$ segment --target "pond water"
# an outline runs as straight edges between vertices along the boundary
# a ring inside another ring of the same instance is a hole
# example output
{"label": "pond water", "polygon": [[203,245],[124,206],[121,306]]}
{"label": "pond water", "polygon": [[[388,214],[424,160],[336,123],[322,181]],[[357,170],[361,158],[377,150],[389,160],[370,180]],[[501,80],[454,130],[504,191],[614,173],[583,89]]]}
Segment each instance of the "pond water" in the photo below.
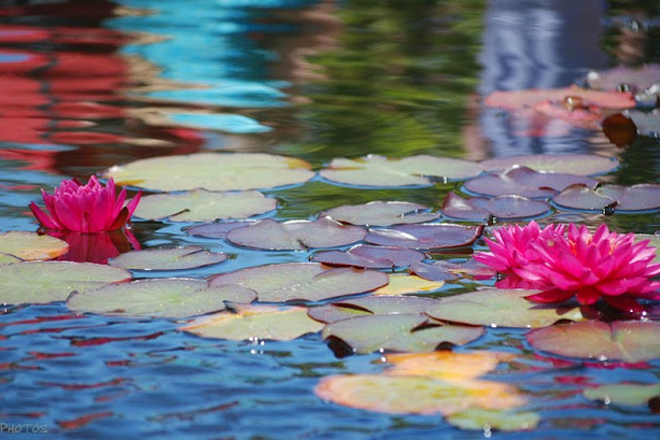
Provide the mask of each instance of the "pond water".
{"label": "pond water", "polygon": [[[37,231],[38,225],[27,206],[67,178],[86,179],[108,168],[146,158],[209,152],[271,153],[309,161],[314,172],[327,167],[333,158],[359,158],[371,154],[397,158],[424,154],[477,161],[523,154],[589,153],[618,158],[620,166],[599,180],[624,185],[660,182],[660,146],[656,135],[640,133],[629,146],[617,147],[597,128],[513,115],[482,102],[495,91],[560,88],[586,84],[588,72],[620,65],[636,66],[660,62],[660,23],[655,2],[586,0],[576,1],[304,0],[144,0],[30,1],[3,1],[0,12],[0,231]],[[502,351],[516,356],[488,374],[488,378],[514,386],[528,397],[524,410],[540,414],[538,426],[528,431],[467,430],[456,427],[439,415],[392,414],[353,408],[324,400],[313,392],[323,377],[340,374],[378,374],[384,370],[383,353],[346,356],[331,349],[318,331],[289,341],[210,339],[180,330],[180,319],[136,318],[73,313],[62,301],[45,304],[5,305],[0,316],[0,435],[14,432],[29,438],[322,439],[362,440],[463,439],[656,438],[660,432],[657,402],[646,405],[616,405],[585,399],[583,392],[589,385],[623,383],[656,384],[660,375],[660,360],[627,363],[576,359],[546,353],[529,346],[524,328],[490,328],[476,341],[453,349],[457,352]],[[309,182],[261,191],[278,199],[278,209],[260,216],[280,221],[310,219],[326,209],[383,200],[419,203],[437,210],[451,191],[467,196],[456,179],[400,188],[337,184],[315,175]],[[199,223],[133,218],[132,232],[142,249],[196,245],[231,256],[223,264],[180,271],[135,273],[136,278],[188,277],[199,278],[265,264],[309,261],[316,251],[262,251],[185,233],[185,228]],[[660,230],[658,210],[610,215],[553,209],[539,222],[570,221],[593,226],[605,222],[615,231],[653,234]],[[439,297],[493,285],[492,280],[448,282],[430,295]],[[466,261],[473,248],[429,254],[431,259]]]}

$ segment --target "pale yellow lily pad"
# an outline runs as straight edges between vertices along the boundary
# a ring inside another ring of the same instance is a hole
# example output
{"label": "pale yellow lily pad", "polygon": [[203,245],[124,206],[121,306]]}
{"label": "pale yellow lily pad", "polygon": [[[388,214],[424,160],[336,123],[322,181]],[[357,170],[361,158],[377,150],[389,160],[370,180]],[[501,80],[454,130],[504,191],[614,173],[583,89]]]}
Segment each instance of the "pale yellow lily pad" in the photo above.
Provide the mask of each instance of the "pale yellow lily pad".
{"label": "pale yellow lily pad", "polygon": [[[11,231],[0,234],[0,253],[10,255],[24,261],[51,260],[68,252],[69,248],[67,242],[51,236],[39,234],[35,232],[23,231]],[[8,262],[17,262],[5,257],[2,259]]]}
{"label": "pale yellow lily pad", "polygon": [[431,293],[441,288],[445,283],[442,281],[429,281],[413,275],[401,274],[389,274],[389,284],[380,288],[373,292],[374,295],[384,295],[388,296],[395,295],[401,295],[417,293]]}

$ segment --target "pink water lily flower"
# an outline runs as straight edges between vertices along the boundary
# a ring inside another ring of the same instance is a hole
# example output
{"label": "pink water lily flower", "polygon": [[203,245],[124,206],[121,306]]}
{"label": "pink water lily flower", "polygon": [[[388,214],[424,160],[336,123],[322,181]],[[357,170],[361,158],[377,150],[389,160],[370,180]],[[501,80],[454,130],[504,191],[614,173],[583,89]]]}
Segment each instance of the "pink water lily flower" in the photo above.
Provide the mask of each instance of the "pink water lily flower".
{"label": "pink water lily flower", "polygon": [[634,234],[619,234],[610,231],[605,224],[601,225],[593,235],[585,226],[578,227],[572,224],[567,227],[546,227],[542,232],[535,223],[523,228],[518,227],[502,228],[495,232],[497,241],[487,240],[492,253],[476,255],[475,258],[503,273],[514,274],[516,280],[526,283],[526,287],[540,289],[542,292],[526,297],[531,301],[545,303],[559,303],[574,296],[581,305],[592,305],[600,299],[621,310],[638,312],[642,310],[636,299],[660,299],[660,281],[653,281],[654,277],[660,275],[660,264],[653,263],[657,252],[647,240],[636,242]]}
{"label": "pink water lily flower", "polygon": [[64,231],[74,231],[86,233],[113,231],[123,227],[136,209],[141,196],[141,191],[125,207],[126,192],[123,188],[117,196],[114,182],[111,178],[105,187],[93,175],[86,185],[82,185],[77,179],[64,180],[60,186],[54,190],[54,195],[47,194],[42,188],[42,195],[48,212],[46,213],[33,202],[29,205],[31,210],[41,225],[46,229]]}

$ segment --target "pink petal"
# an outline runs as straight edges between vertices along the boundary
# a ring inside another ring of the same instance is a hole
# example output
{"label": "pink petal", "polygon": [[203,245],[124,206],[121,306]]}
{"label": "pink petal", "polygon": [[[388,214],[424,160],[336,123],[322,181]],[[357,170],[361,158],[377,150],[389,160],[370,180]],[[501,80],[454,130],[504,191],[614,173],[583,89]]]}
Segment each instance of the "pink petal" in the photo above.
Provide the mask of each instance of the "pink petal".
{"label": "pink petal", "polygon": [[30,209],[36,218],[43,227],[50,229],[59,229],[59,225],[47,214],[40,209],[35,202],[31,202],[29,206]]}
{"label": "pink petal", "polygon": [[532,302],[547,303],[556,303],[563,302],[567,300],[573,296],[573,293],[569,291],[564,291],[560,289],[550,289],[540,293],[527,296],[524,298]]}

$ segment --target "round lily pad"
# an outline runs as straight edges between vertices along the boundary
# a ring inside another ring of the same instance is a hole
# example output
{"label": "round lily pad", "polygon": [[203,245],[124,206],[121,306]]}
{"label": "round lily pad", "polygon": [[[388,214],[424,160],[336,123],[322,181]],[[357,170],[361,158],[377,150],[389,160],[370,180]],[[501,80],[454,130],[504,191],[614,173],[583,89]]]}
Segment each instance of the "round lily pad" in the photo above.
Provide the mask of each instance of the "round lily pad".
{"label": "round lily pad", "polygon": [[28,261],[39,260],[50,260],[67,253],[69,246],[67,242],[51,236],[25,231],[11,231],[0,234],[0,253],[10,255],[20,259]]}
{"label": "round lily pad", "polygon": [[125,165],[112,167],[101,174],[105,178],[113,178],[116,184],[135,186],[151,190],[168,191],[181,191],[199,189],[205,189],[211,191],[227,191],[234,190],[263,189],[303,183],[315,176],[309,163],[299,159],[275,155],[250,153],[199,153],[190,155],[157,157],[139,160]]}
{"label": "round lily pad", "polygon": [[448,179],[455,180],[466,179],[480,174],[483,170],[481,165],[470,161],[458,159],[425,155],[412,156],[404,158],[388,158],[377,155],[371,155],[358,159],[351,159],[341,158],[333,159],[329,166],[319,173],[324,179],[342,184],[369,187],[394,187],[417,186],[428,186],[433,184],[432,179],[444,180]]}
{"label": "round lily pad", "polygon": [[492,158],[482,162],[481,164],[486,171],[501,171],[509,169],[515,166],[530,168],[537,171],[571,174],[585,176],[603,174],[610,172],[617,168],[619,164],[618,160],[614,158],[590,154],[563,154],[559,155],[539,154],[537,155],[524,155],[505,157]]}
{"label": "round lily pad", "polygon": [[441,299],[438,304],[426,309],[425,313],[437,320],[475,325],[485,325],[493,327],[524,327],[531,328],[548,326],[560,320],[579,320],[583,318],[577,307],[562,309],[545,305],[539,305],[526,300],[525,297],[539,292],[535,290],[512,289],[486,289]]}
{"label": "round lily pad", "polygon": [[181,318],[198,315],[225,309],[225,301],[240,302],[252,302],[256,297],[256,293],[252,290],[237,286],[220,286],[209,288],[207,281],[191,279],[172,279],[156,279],[138,280],[127,283],[106,286],[96,290],[71,295],[67,301],[67,307],[74,311],[101,314],[139,317],[144,316]]}
{"label": "round lily pad", "polygon": [[37,261],[0,266],[0,303],[9,304],[15,304],[28,303],[43,304],[55,301],[65,301],[72,291],[82,292],[98,288],[111,283],[117,283],[129,280],[132,276],[127,270],[93,263],[80,263],[60,261],[49,261],[43,262]]}
{"label": "round lily pad", "polygon": [[142,197],[134,215],[144,219],[156,220],[167,219],[176,222],[208,222],[220,219],[245,218],[265,213],[276,209],[277,205],[276,199],[265,196],[258,191],[214,192],[199,189],[179,194],[158,194]]}
{"label": "round lily pad", "polygon": [[612,384],[599,386],[595,388],[588,388],[583,393],[584,397],[591,400],[598,400],[606,402],[607,404],[611,403],[634,406],[646,405],[650,399],[660,397],[660,384],[640,384],[626,383],[624,384]]}
{"label": "round lily pad", "polygon": [[157,270],[162,271],[190,269],[219,263],[226,260],[227,256],[222,253],[211,253],[198,246],[187,246],[183,247],[156,249],[150,249],[127,252],[107,261],[110,266],[121,267],[125,269],[151,271]]}
{"label": "round lily pad", "polygon": [[527,340],[534,348],[562,356],[603,360],[617,360],[634,363],[660,358],[660,340],[657,336],[660,331],[660,322],[651,321],[647,322],[639,321],[616,321],[609,323],[597,321],[585,321],[553,326],[534,330],[527,334]]}
{"label": "round lily pad", "polygon": [[406,267],[423,260],[425,256],[423,253],[409,249],[392,246],[382,246],[358,245],[345,252],[341,251],[325,251],[316,253],[311,260],[325,264],[335,266],[348,266],[377,269],[391,269],[397,267]]}
{"label": "round lily pad", "polygon": [[244,305],[232,312],[223,312],[199,318],[180,329],[202,337],[235,340],[248,340],[252,341],[267,340],[289,341],[309,333],[315,333],[320,331],[324,325],[307,316],[307,309],[303,307],[281,307],[261,305]]}
{"label": "round lily pad", "polygon": [[336,338],[341,340],[352,348],[355,353],[363,354],[378,351],[420,352],[435,351],[442,343],[449,343],[457,345],[463,345],[480,337],[484,331],[482,327],[477,327],[450,325],[429,326],[421,329],[416,328],[426,323],[428,318],[421,314],[397,313],[399,314],[379,314],[359,316],[327,324],[323,330],[322,335],[324,339]]}
{"label": "round lily pad", "polygon": [[479,238],[483,229],[483,225],[475,226],[468,226],[453,224],[420,224],[418,225],[409,225],[395,226],[385,229],[369,229],[368,233],[365,239],[368,243],[389,246],[398,246],[411,249],[424,250],[432,250],[457,247],[470,245]]}
{"label": "round lily pad", "polygon": [[502,409],[515,408],[524,404],[525,400],[517,390],[509,384],[480,380],[457,382],[444,381],[430,377],[418,376],[373,375],[344,375],[328,376],[322,379],[315,389],[315,393],[321,398],[345,406],[373,411],[398,414],[443,415],[447,416],[465,411],[471,407],[491,409]]}
{"label": "round lily pad", "polygon": [[329,268],[317,263],[285,263],[253,267],[215,276],[210,281],[211,286],[235,284],[255,290],[258,294],[259,300],[263,302],[281,302],[294,300],[315,301],[367,292],[386,285],[389,281],[387,274],[381,272],[357,270],[350,268]]}
{"label": "round lily pad", "polygon": [[439,214],[429,212],[429,207],[419,204],[407,202],[395,201],[373,201],[365,204],[340,206],[326,211],[326,214],[338,221],[355,225],[378,226],[389,226],[399,224],[410,224],[430,222],[440,217]]}
{"label": "round lily pad", "polygon": [[503,195],[492,198],[483,198],[479,197],[467,199],[464,199],[450,192],[447,196],[440,212],[447,217],[460,220],[485,222],[491,217],[502,220],[508,220],[537,217],[550,212],[550,207],[545,201],[533,200],[526,197],[515,195]]}
{"label": "round lily pad", "polygon": [[486,174],[469,180],[463,186],[466,190],[476,194],[489,196],[516,195],[531,198],[540,198],[551,197],[568,186],[579,183],[594,187],[599,183],[597,180],[581,175],[556,172],[538,171],[526,166],[514,166],[503,171]]}
{"label": "round lily pad", "polygon": [[268,219],[261,220],[245,227],[233,229],[227,232],[226,239],[237,245],[253,248],[271,250],[306,250],[312,248],[334,247],[347,245],[362,240],[367,232],[361,227],[343,225],[328,217],[322,217],[314,221],[296,220],[281,223]]}
{"label": "round lily pad", "polygon": [[617,185],[601,185],[595,190],[583,185],[577,184],[569,187],[553,198],[553,202],[558,206],[572,209],[588,211],[602,211],[611,206],[615,212],[638,211],[647,211],[660,209],[660,184],[639,184],[628,187]]}

